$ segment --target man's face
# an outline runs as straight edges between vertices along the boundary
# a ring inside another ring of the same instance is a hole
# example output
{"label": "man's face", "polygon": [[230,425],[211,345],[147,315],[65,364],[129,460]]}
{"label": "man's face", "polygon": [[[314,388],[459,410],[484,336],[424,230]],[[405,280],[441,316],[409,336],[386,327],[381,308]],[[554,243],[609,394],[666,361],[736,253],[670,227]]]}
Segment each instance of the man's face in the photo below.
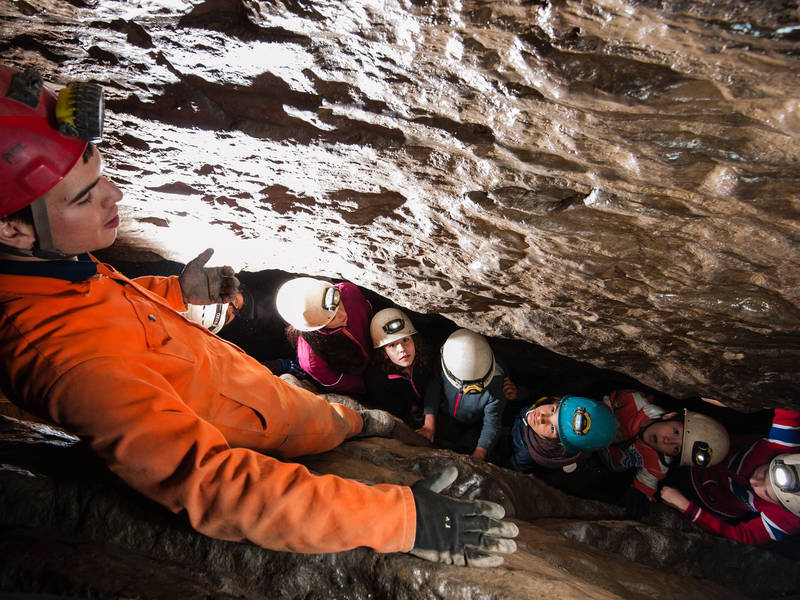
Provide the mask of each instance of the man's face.
{"label": "man's face", "polygon": [[769,464],[765,463],[755,469],[750,477],[749,482],[755,494],[762,499],[776,504],[780,504],[779,500],[768,475],[768,468]]}
{"label": "man's face", "polygon": [[45,196],[45,200],[55,247],[66,254],[77,254],[109,247],[115,240],[119,221],[117,204],[122,197],[121,191],[112,183],[102,175],[102,160],[98,151],[94,149],[86,162],[81,158],[68,174],[52,189]]}
{"label": "man's face", "polygon": [[643,439],[647,444],[662,454],[675,457],[680,455],[682,447],[683,437],[683,423],[679,421],[658,421],[648,426],[644,432]]}

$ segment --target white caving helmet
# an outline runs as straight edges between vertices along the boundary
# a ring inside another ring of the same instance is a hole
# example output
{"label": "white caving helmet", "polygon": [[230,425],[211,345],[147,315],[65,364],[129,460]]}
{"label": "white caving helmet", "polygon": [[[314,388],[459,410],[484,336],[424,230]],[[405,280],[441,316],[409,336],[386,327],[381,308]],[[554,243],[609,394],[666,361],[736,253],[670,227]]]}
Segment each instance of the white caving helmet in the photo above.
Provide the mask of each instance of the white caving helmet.
{"label": "white caving helmet", "polygon": [[314,331],[325,327],[334,317],[338,309],[341,299],[339,289],[331,283],[307,277],[299,277],[286,282],[279,288],[276,299],[277,310],[283,319],[296,329],[302,331]]}
{"label": "white caving helmet", "polygon": [[216,334],[226,325],[227,317],[228,303],[216,303],[218,304],[201,305],[187,304],[187,311],[182,314],[189,320],[206,328],[212,333]]}
{"label": "white caving helmet", "polygon": [[680,466],[686,466],[704,468],[714,465],[722,461],[729,452],[730,442],[727,430],[716,420],[700,413],[684,410],[684,430],[680,462]]}
{"label": "white caving helmet", "polygon": [[782,454],[773,458],[768,467],[769,479],[780,502],[784,507],[795,515],[800,517],[800,453],[793,454]]}
{"label": "white caving helmet", "polygon": [[492,379],[495,371],[495,361],[493,353],[487,341],[483,336],[466,329],[458,329],[449,336],[441,350],[441,363],[444,375],[452,385],[460,389],[463,393],[482,392]]}
{"label": "white caving helmet", "polygon": [[402,338],[418,333],[409,317],[403,312],[396,308],[386,308],[376,313],[372,318],[370,325],[370,333],[374,348],[380,348]]}

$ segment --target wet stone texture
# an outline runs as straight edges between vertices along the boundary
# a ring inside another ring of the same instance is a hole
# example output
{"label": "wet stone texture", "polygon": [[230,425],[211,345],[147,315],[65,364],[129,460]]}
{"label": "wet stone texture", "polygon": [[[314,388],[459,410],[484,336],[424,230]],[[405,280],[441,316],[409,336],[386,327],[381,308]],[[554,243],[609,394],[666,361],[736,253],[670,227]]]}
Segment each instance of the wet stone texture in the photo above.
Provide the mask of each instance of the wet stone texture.
{"label": "wet stone texture", "polygon": [[[271,552],[251,545],[214,540],[193,532],[186,521],[132,492],[107,471],[70,436],[43,425],[0,416],[0,590],[89,598],[243,598],[452,599],[615,598],[632,599],[771,598],[794,593],[800,584],[800,574],[794,562],[761,549],[742,550],[737,544],[700,533],[681,531],[683,524],[667,511],[657,513],[647,525],[618,520],[621,508],[572,498],[534,479],[442,450],[431,451],[390,439],[365,439],[347,442],[335,451],[305,461],[315,472],[340,474],[372,482],[395,481],[409,483],[437,471],[443,464],[456,464],[461,474],[451,493],[461,498],[485,497],[502,503],[520,526],[519,549],[501,568],[488,570],[451,567],[430,563],[403,554],[381,555],[365,549],[327,555],[303,555]],[[749,567],[758,568],[758,577],[753,577]]]}
{"label": "wet stone texture", "polygon": [[779,405],[800,407],[797,390],[800,247],[798,243],[800,105],[798,7],[795,1],[656,2],[648,0],[557,1],[331,1],[17,0],[0,4],[0,51],[5,62],[39,67],[49,80],[90,79],[106,85],[108,114],[104,152],[110,177],[126,191],[120,241],[184,262],[208,245],[217,247],[216,260],[251,270],[270,268],[349,279],[415,311],[445,314],[459,324],[494,336],[528,340],[567,356],[623,372],[676,397],[710,395],[744,410]]}

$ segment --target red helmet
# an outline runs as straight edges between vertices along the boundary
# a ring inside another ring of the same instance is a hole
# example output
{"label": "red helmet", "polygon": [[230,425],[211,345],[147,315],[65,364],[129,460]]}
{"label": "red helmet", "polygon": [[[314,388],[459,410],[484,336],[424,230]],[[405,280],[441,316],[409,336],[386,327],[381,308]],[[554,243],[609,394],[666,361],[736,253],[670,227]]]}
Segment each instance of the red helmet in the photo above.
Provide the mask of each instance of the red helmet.
{"label": "red helmet", "polygon": [[82,155],[87,145],[86,141],[60,133],[56,117],[56,95],[42,84],[41,76],[35,70],[28,70],[23,73],[0,64],[0,217],[6,216],[32,203],[51,189],[66,176]]}

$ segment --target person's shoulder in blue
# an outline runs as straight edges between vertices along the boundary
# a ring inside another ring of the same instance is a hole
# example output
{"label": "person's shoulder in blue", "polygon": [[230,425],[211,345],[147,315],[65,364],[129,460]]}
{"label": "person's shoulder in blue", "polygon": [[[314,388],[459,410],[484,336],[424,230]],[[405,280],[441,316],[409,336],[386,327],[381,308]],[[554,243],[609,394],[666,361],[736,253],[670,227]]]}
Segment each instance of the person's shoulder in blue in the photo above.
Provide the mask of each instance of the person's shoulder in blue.
{"label": "person's shoulder in blue", "polygon": [[370,325],[371,340],[374,348],[371,363],[365,375],[368,402],[373,406],[387,411],[402,419],[412,427],[419,427],[423,420],[423,399],[427,385],[433,371],[434,358],[432,349],[424,338],[416,329],[408,315],[396,308],[386,308],[373,315]]}

